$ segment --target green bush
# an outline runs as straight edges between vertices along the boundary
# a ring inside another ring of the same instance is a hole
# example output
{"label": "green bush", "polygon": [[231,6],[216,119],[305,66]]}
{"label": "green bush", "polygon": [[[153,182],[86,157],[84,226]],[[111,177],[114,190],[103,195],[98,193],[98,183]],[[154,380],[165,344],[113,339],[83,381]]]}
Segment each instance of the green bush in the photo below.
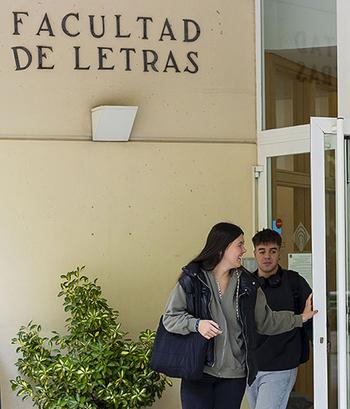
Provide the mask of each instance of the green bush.
{"label": "green bush", "polygon": [[80,274],[85,267],[62,276],[61,291],[57,296],[64,297],[64,309],[71,314],[66,321],[67,335],[60,336],[56,331],[52,331],[53,336],[49,338],[40,336],[41,326],[31,323],[26,327],[22,326],[12,344],[19,344],[16,351],[22,355],[15,364],[23,377],[17,376],[15,380],[11,380],[12,389],[17,391],[17,396],[22,396],[22,400],[32,398],[34,404],[41,409],[57,408],[78,409],[104,409],[137,408],[152,406],[156,398],[160,398],[167,384],[171,385],[171,381],[164,376],[155,372],[148,367],[151,355],[155,332],[148,329],[140,333],[138,343],[124,337],[128,335],[120,330],[120,324],[116,321],[119,313],[108,306],[107,301],[101,297],[101,287],[96,285],[97,279],[92,282]]}

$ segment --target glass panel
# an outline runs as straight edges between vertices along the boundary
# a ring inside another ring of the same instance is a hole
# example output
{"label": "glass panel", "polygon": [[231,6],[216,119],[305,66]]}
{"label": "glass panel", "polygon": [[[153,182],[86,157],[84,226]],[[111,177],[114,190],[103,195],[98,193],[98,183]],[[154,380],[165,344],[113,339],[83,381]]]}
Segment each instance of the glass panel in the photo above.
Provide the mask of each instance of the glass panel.
{"label": "glass panel", "polygon": [[[288,267],[289,254],[311,253],[311,200],[310,177],[310,154],[299,154],[297,155],[288,155],[270,158],[269,163],[271,179],[270,196],[270,201],[271,214],[270,227],[273,227],[273,221],[280,219],[282,223],[282,245],[281,266]],[[328,331],[328,338],[331,343],[331,348],[328,358],[328,408],[338,409],[338,390],[337,373],[338,367],[337,362],[338,358],[337,349],[337,303],[336,266],[335,191],[335,150],[327,150],[325,154],[326,216],[326,272]],[[313,401],[313,364],[312,357],[309,361],[299,367],[298,376],[294,389],[295,392],[307,394]],[[303,235],[302,241],[297,239],[298,233]]]}
{"label": "glass panel", "polygon": [[333,409],[338,409],[338,367],[337,363],[338,359],[337,344],[337,299],[336,266],[336,213],[335,208],[336,204],[335,197],[335,150],[325,151],[325,179],[326,193],[325,197],[326,203],[326,271],[327,305],[327,315],[329,327],[328,330],[328,338],[331,343],[331,349],[328,358],[328,407]]}
{"label": "glass panel", "polygon": [[309,123],[310,116],[337,116],[337,69],[336,0],[286,0],[282,2],[278,0],[262,0],[262,39],[263,71],[262,75],[265,93],[263,97],[263,118],[264,130]]}
{"label": "glass panel", "polygon": [[[271,214],[270,227],[273,227],[273,221],[280,219],[282,224],[281,233],[283,241],[280,264],[285,268],[289,268],[289,255],[293,254],[311,254],[311,199],[310,176],[310,154],[300,154],[296,155],[287,155],[270,158],[268,162],[270,167],[269,171],[271,176],[270,189],[270,202]],[[313,365],[312,352],[311,350],[310,360],[299,367],[297,380],[294,388],[294,392],[308,395],[309,399],[313,402]]]}
{"label": "glass panel", "polygon": [[276,79],[276,127],[291,126],[293,125],[293,81],[291,78],[277,74]]}
{"label": "glass panel", "polygon": [[328,92],[320,87],[316,87],[315,104],[315,115],[318,116],[328,116],[329,112],[330,97]]}

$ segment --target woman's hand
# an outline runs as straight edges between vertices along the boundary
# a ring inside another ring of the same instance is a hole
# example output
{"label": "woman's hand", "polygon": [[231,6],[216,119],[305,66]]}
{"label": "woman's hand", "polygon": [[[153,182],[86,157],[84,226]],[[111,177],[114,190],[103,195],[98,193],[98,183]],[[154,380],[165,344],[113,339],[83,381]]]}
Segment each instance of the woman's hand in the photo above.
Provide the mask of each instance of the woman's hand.
{"label": "woman's hand", "polygon": [[198,327],[198,331],[201,335],[207,339],[209,339],[223,333],[218,324],[211,320],[200,320],[199,323]]}
{"label": "woman's hand", "polygon": [[312,300],[313,294],[312,292],[306,301],[304,310],[302,314],[303,319],[303,323],[304,323],[314,316],[318,311],[319,310],[312,310]]}

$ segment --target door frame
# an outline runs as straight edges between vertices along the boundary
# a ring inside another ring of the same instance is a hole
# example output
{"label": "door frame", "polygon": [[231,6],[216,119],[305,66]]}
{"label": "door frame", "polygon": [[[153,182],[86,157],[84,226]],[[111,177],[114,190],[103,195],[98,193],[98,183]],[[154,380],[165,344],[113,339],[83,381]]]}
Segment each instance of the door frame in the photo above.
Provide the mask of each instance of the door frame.
{"label": "door frame", "polygon": [[313,324],[314,381],[314,403],[315,409],[323,407],[326,401],[328,408],[328,371],[327,348],[327,302],[326,295],[327,291],[326,280],[326,214],[325,191],[325,141],[325,134],[335,133],[336,119],[332,118],[311,118],[310,140],[311,150],[310,156],[311,176],[311,212],[312,266],[313,288],[314,295],[313,300],[314,308],[318,310],[318,314],[314,317]]}
{"label": "door frame", "polygon": [[268,173],[268,159],[272,157],[295,154],[310,153],[310,125],[302,125],[300,126],[296,126],[273,130],[269,130],[265,131],[260,135],[258,143],[258,164],[261,165],[263,170],[260,175],[258,182],[258,196],[259,200],[258,215],[258,225],[260,230],[268,225],[268,219],[271,212],[269,208],[268,194],[270,189],[269,184],[270,176]]}
{"label": "door frame", "polygon": [[322,379],[327,370],[326,344],[327,334],[324,335],[327,322],[326,297],[326,250],[325,175],[324,171],[325,165],[325,135],[330,134],[334,135],[328,148],[335,149],[336,183],[336,268],[337,290],[337,355],[338,377],[338,409],[348,409],[347,354],[347,321],[346,278],[346,221],[345,202],[346,198],[345,191],[345,142],[344,135],[350,135],[350,120],[341,118],[311,118],[311,182],[312,214],[312,263],[314,290],[314,304],[319,311],[314,320],[314,354],[317,358],[314,367],[315,409],[322,407],[322,402],[328,402],[328,384],[327,379]]}

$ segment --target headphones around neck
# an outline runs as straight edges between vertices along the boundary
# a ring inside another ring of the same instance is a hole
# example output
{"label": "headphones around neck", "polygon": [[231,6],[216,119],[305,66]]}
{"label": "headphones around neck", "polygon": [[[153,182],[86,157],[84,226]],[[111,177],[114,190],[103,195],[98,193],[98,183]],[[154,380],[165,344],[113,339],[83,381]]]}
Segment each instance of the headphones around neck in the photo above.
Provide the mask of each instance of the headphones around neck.
{"label": "headphones around neck", "polygon": [[281,277],[278,270],[276,274],[274,274],[267,278],[260,276],[256,275],[259,281],[260,285],[262,289],[268,285],[273,288],[276,288],[280,286],[281,284]]}

